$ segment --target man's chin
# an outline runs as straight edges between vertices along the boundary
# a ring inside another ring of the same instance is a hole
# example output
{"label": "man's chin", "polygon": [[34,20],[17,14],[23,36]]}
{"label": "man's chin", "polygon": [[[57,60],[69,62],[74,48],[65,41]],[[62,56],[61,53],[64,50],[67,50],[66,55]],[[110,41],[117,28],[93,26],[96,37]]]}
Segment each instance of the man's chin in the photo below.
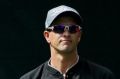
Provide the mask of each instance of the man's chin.
{"label": "man's chin", "polygon": [[65,44],[62,46],[62,49],[67,50],[71,48],[71,45]]}
{"label": "man's chin", "polygon": [[71,52],[71,47],[69,46],[65,46],[61,48],[60,51],[63,52],[68,53],[66,52]]}

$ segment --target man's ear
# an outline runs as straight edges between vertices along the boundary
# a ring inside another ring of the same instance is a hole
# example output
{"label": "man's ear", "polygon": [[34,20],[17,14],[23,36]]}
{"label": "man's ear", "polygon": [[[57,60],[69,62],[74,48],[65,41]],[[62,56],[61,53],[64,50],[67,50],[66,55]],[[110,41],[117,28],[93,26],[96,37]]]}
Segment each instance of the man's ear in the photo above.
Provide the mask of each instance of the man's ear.
{"label": "man's ear", "polygon": [[49,32],[48,31],[44,31],[43,34],[47,42],[50,43],[49,36]]}

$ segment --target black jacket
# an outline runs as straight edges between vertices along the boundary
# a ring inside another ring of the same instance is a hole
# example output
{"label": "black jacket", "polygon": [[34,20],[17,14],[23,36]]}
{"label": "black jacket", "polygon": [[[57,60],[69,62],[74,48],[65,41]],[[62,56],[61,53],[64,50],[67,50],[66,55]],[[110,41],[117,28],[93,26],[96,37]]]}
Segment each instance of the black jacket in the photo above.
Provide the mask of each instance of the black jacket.
{"label": "black jacket", "polygon": [[[66,73],[66,79],[115,79],[113,76],[112,72],[108,69],[102,66],[96,64],[87,60],[81,59],[79,59],[79,62]],[[21,79],[64,79],[62,74],[53,68],[48,65],[48,61],[44,63],[35,69],[27,73],[20,78]]]}

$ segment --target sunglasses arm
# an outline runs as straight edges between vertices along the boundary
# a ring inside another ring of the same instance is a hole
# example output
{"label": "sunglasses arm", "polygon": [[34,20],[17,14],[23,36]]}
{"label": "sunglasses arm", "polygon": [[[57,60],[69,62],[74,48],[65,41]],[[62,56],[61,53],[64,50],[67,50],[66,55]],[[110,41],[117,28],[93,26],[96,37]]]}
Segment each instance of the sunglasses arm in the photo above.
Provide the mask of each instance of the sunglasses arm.
{"label": "sunglasses arm", "polygon": [[52,26],[45,29],[49,30],[53,30],[54,27]]}

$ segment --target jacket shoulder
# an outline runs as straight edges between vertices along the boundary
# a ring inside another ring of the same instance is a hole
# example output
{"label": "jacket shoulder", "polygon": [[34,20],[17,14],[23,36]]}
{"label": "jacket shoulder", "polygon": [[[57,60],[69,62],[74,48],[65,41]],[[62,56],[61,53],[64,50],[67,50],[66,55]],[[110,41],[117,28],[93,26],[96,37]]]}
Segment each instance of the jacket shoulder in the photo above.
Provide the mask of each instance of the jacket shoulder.
{"label": "jacket shoulder", "polygon": [[106,67],[95,63],[90,61],[87,61],[88,64],[90,68],[91,73],[94,75],[96,75],[96,78],[97,79],[97,77],[103,76],[101,77],[104,79],[114,79],[115,78],[114,74],[111,70]]}
{"label": "jacket shoulder", "polygon": [[45,63],[42,64],[34,69],[28,72],[19,78],[22,79],[36,79],[40,76],[40,72],[41,74]]}

